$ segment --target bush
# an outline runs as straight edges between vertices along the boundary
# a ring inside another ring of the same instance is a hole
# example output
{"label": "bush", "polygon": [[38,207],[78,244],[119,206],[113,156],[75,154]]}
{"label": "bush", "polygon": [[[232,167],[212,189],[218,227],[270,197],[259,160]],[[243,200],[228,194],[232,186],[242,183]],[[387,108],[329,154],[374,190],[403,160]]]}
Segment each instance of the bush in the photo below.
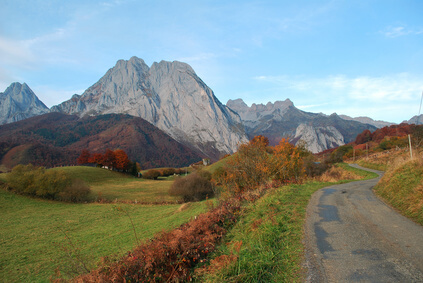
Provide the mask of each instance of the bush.
{"label": "bush", "polygon": [[175,174],[175,169],[173,168],[163,168],[159,170],[160,174],[160,176],[165,177],[167,177]]}
{"label": "bush", "polygon": [[88,200],[88,197],[91,191],[88,185],[86,185],[83,181],[79,179],[74,179],[70,186],[65,187],[65,189],[58,194],[58,199],[63,201],[70,202],[82,202]]}
{"label": "bush", "polygon": [[73,201],[85,201],[90,192],[90,188],[81,181],[82,180],[73,179],[63,171],[59,170],[47,170],[43,167],[36,167],[30,164],[31,165],[18,165],[12,169],[11,173],[8,174],[7,179],[9,187],[17,193],[37,197],[56,200]]}
{"label": "bush", "polygon": [[173,196],[178,196],[182,197],[184,202],[194,201],[198,201],[203,200],[214,195],[213,187],[210,181],[204,177],[199,174],[197,171],[185,177],[176,179],[169,190],[169,194]]}
{"label": "bush", "polygon": [[148,179],[152,179],[157,180],[158,177],[162,175],[160,173],[159,171],[155,169],[151,169],[151,170],[146,171],[148,172],[143,173],[143,178]]}

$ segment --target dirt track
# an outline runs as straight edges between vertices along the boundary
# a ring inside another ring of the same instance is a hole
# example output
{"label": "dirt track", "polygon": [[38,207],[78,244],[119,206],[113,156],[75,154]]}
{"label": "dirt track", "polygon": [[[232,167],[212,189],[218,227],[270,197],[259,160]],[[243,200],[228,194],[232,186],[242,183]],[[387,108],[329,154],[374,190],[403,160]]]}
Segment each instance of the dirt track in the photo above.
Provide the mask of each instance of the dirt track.
{"label": "dirt track", "polygon": [[[306,282],[423,282],[423,227],[402,216],[386,205],[373,194],[372,187],[378,182],[379,178],[328,187],[317,191],[313,196],[307,208],[307,217],[305,227],[305,240],[306,254],[304,266],[308,270]],[[380,171],[368,170],[380,174]]]}

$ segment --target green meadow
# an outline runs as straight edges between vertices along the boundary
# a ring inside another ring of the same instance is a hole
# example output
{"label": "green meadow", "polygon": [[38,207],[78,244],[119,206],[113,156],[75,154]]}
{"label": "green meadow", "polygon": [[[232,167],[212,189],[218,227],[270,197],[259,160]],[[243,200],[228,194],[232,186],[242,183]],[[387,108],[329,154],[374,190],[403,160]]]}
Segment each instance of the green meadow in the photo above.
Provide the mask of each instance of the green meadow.
{"label": "green meadow", "polygon": [[[94,268],[102,257],[108,256],[112,260],[121,256],[132,249],[137,243],[149,239],[159,232],[177,227],[206,210],[205,202],[192,203],[185,205],[174,203],[177,199],[167,196],[167,191],[172,181],[168,179],[152,181],[139,179],[102,169],[85,167],[69,167],[60,169],[76,175],[90,185],[94,198],[100,196],[109,200],[119,200],[117,202],[103,204],[97,203],[73,204],[42,200],[14,194],[0,189],[0,282],[47,282],[57,269],[65,278],[69,278],[84,270]],[[146,203],[165,201],[174,202],[166,205],[128,204],[122,202],[135,200]],[[0,179],[5,181],[5,175],[1,174]]]}

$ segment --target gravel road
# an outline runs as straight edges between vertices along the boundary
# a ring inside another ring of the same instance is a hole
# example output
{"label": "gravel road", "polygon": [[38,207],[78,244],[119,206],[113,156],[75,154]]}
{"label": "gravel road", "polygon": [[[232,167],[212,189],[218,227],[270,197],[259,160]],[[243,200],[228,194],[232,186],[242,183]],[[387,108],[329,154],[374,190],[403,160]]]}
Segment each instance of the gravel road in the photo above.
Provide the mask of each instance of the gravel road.
{"label": "gravel road", "polygon": [[307,209],[307,216],[305,226],[305,242],[306,252],[304,266],[307,270],[306,282],[423,282],[423,227],[413,222],[401,215],[385,204],[373,194],[372,187],[377,184],[382,172],[363,168],[359,168],[378,173],[379,177],[374,179],[327,187],[316,192],[312,197]]}

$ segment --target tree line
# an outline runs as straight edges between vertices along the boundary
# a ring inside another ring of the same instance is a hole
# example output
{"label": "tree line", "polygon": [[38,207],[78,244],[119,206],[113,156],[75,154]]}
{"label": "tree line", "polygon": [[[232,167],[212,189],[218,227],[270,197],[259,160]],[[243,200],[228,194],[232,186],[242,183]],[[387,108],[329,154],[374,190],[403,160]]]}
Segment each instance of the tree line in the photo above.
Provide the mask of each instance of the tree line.
{"label": "tree line", "polygon": [[88,164],[94,164],[98,167],[106,167],[111,170],[114,170],[122,172],[128,172],[137,177],[140,167],[136,162],[132,162],[128,157],[125,151],[118,149],[113,151],[109,149],[106,150],[105,153],[91,153],[88,149],[84,149],[81,153],[76,162],[81,165]]}

